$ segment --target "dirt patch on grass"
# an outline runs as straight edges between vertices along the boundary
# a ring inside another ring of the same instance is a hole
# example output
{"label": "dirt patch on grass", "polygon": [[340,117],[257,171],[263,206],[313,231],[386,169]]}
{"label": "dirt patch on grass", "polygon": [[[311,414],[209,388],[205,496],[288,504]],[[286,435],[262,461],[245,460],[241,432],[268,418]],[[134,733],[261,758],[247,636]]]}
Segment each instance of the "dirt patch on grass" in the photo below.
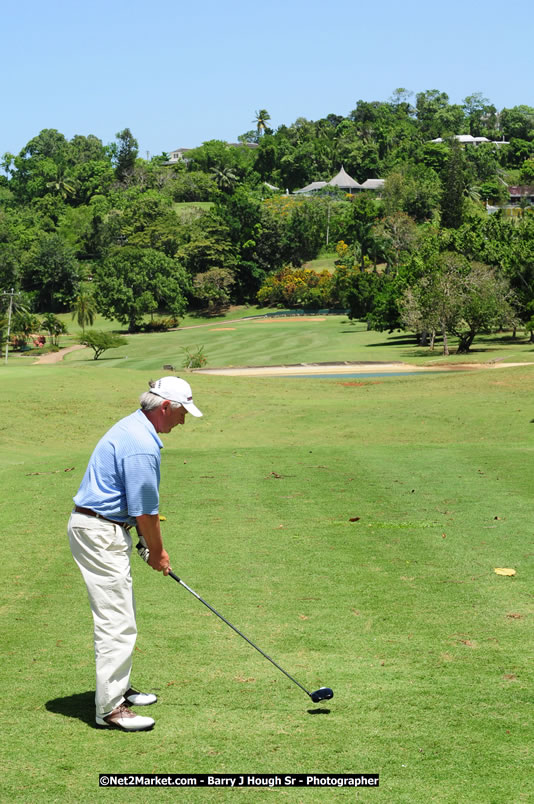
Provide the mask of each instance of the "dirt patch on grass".
{"label": "dirt patch on grass", "polygon": [[219,327],[215,328],[211,328],[209,331],[211,332],[224,331],[235,331],[236,328],[234,327]]}
{"label": "dirt patch on grass", "polygon": [[56,352],[52,352],[39,356],[37,360],[33,362],[36,364],[52,364],[57,363],[61,361],[65,355],[73,351],[88,348],[84,345],[80,344],[77,344],[72,346],[61,349]]}

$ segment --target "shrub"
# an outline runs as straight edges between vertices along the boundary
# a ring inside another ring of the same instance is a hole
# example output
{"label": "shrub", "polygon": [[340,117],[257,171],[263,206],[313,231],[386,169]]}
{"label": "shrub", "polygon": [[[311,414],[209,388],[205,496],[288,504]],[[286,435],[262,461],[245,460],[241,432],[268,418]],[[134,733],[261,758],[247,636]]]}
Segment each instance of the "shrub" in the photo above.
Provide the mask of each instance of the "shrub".
{"label": "shrub", "polygon": [[183,347],[182,350],[184,353],[184,361],[182,367],[187,369],[200,368],[207,363],[207,359],[203,351],[205,347],[201,346],[199,347],[195,347],[195,352],[192,347]]}
{"label": "shrub", "polygon": [[139,331],[148,333],[153,332],[163,332],[175,327],[179,326],[179,319],[174,316],[167,316],[169,317],[154,319],[139,326]]}
{"label": "shrub", "polygon": [[298,307],[311,307],[320,308],[329,306],[331,293],[332,278],[328,271],[318,272],[309,269],[287,266],[275,274],[269,275],[258,292],[257,297],[259,304],[293,308]]}

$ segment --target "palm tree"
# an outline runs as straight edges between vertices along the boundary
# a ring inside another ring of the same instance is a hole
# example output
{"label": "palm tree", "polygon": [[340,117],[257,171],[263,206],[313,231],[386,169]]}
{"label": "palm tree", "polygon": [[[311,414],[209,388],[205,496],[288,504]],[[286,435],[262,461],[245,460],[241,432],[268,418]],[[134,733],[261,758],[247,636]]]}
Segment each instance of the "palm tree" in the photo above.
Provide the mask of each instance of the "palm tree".
{"label": "palm tree", "polygon": [[85,325],[93,326],[94,318],[96,311],[96,307],[93,296],[90,292],[81,289],[75,301],[75,306],[72,312],[72,320],[76,317],[78,325],[81,326],[83,334],[85,331]]}
{"label": "palm tree", "polygon": [[464,195],[471,200],[476,202],[480,201],[481,197],[481,189],[479,185],[469,183],[464,189]]}
{"label": "palm tree", "polygon": [[46,184],[47,188],[48,189],[57,194],[64,200],[75,195],[76,188],[75,187],[75,183],[73,179],[65,176],[64,169],[58,166],[55,178]]}
{"label": "palm tree", "polygon": [[64,323],[60,320],[52,313],[46,313],[41,322],[41,329],[44,329],[49,335],[54,346],[59,346],[59,337],[62,335],[67,334],[67,329]]}
{"label": "palm tree", "polygon": [[256,123],[256,128],[258,137],[262,136],[268,129],[267,123],[271,119],[269,114],[266,109],[261,109],[255,112],[256,116],[254,121],[252,121]]}
{"label": "palm tree", "polygon": [[238,180],[238,176],[233,171],[231,167],[222,167],[220,168],[213,168],[211,174],[220,190],[224,192],[231,192],[235,184]]}

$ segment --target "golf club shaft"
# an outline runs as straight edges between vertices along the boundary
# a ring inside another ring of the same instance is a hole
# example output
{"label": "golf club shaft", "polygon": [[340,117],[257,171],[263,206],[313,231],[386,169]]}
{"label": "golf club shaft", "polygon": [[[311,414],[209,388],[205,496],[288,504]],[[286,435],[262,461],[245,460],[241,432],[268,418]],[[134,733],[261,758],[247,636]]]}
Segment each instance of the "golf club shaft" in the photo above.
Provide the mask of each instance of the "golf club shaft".
{"label": "golf club shaft", "polygon": [[214,608],[201,597],[181,579],[171,571],[169,571],[169,575],[209,609],[211,611],[231,628],[240,636],[244,639],[254,648],[292,681],[300,687],[305,693],[311,697],[311,693],[301,684],[286,671],[275,661],[256,645],[246,636]]}

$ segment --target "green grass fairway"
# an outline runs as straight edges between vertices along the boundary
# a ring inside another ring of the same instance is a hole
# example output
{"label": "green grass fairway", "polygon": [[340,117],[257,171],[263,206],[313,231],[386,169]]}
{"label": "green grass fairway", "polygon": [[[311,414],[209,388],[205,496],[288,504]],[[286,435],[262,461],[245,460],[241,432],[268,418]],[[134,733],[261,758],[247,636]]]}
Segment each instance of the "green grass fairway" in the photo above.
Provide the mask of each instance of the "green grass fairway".
{"label": "green grass fairway", "polygon": [[[1,369],[0,481],[3,489],[4,571],[0,595],[4,704],[2,801],[28,802],[159,801],[213,802],[243,800],[302,802],[331,801],[514,803],[532,801],[534,570],[532,468],[534,440],[534,366],[475,372],[365,380],[191,377],[195,400],[206,415],[163,437],[161,505],[165,541],[175,572],[310,690],[330,685],[336,697],[317,705],[181,587],[132,557],[139,630],[132,682],[159,695],[153,732],[132,734],[96,729],[93,724],[94,671],[91,618],[85,588],[68,550],[65,523],[94,443],[115,420],[133,410],[149,378],[175,355],[165,337],[183,343],[184,331],[163,336],[136,336],[126,350],[129,359],[89,361],[77,356],[58,366],[13,365]],[[380,773],[378,790],[289,789],[244,791],[144,789],[107,791],[98,787],[98,773],[359,773]],[[205,347],[212,364],[309,360],[321,323],[297,331],[288,324],[237,324],[234,333],[211,333]],[[348,325],[329,319],[330,335],[315,342],[321,359],[353,359],[338,345],[359,340]],[[414,344],[367,347],[363,330],[354,355],[372,353],[371,359],[406,359]],[[489,344],[486,354],[519,352],[528,360],[531,347]],[[496,567],[514,568],[515,578],[497,576]],[[198,343],[210,327],[192,331]]]}
{"label": "green grass fairway", "polygon": [[333,274],[335,267],[335,262],[338,257],[338,255],[335,250],[329,253],[324,253],[319,257],[304,264],[303,267],[317,271],[319,273],[326,270]]}
{"label": "green grass fairway", "polygon": [[[129,342],[124,346],[107,352],[96,362],[98,366],[161,371],[165,363],[181,368],[184,358],[183,347],[195,349],[203,345],[208,367],[293,364],[301,362],[356,361],[401,361],[417,364],[483,362],[496,359],[512,362],[534,361],[534,346],[519,337],[515,340],[507,336],[488,336],[479,338],[469,355],[453,355],[444,360],[439,344],[433,352],[418,346],[410,334],[396,332],[392,334],[367,331],[363,322],[350,323],[346,316],[305,316],[292,318],[272,318],[252,320],[239,320],[225,319],[206,322],[200,319],[172,332],[126,336]],[[72,366],[93,362],[93,351],[87,349],[66,355],[65,363]],[[28,362],[30,358],[20,358]]]}

